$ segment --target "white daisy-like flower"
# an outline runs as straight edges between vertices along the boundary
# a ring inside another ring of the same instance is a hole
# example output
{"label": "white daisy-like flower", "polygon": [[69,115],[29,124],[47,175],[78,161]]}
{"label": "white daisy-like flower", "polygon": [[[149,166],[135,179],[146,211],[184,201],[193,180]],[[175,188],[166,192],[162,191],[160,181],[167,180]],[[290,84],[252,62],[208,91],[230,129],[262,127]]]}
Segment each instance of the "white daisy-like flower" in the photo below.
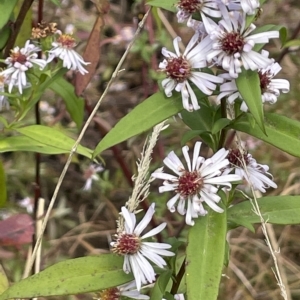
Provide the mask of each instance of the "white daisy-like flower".
{"label": "white daisy-like flower", "polygon": [[37,52],[41,51],[41,49],[33,44],[28,40],[25,44],[24,48],[15,47],[11,52],[10,57],[6,58],[5,63],[9,66],[2,72],[7,78],[8,90],[10,94],[13,87],[17,86],[20,94],[22,94],[24,88],[30,87],[30,82],[27,82],[26,72],[35,65],[39,66],[41,70],[46,66],[47,62],[43,59],[39,59]]}
{"label": "white daisy-like flower", "polygon": [[219,18],[221,17],[221,13],[219,9],[218,4],[215,0],[181,0],[176,4],[175,4],[178,10],[177,15],[178,22],[182,23],[183,22],[188,19],[191,18],[192,14],[198,12],[202,12],[214,18]]}
{"label": "white daisy-like flower", "polygon": [[267,165],[258,164],[251,154],[245,152],[241,153],[240,149],[230,149],[227,157],[230,163],[230,164],[225,170],[223,174],[227,174],[233,172],[238,175],[242,177],[248,184],[252,184],[254,190],[258,190],[263,193],[265,193],[267,188],[271,187],[273,188],[277,188],[276,184],[273,180],[273,176],[268,172],[269,168]]}
{"label": "white daisy-like flower", "polygon": [[151,176],[164,180],[163,185],[159,188],[159,192],[175,191],[176,195],[167,202],[167,207],[171,212],[175,212],[175,205],[178,201],[177,210],[181,215],[186,215],[186,224],[190,225],[194,225],[193,219],[208,214],[203,205],[204,201],[210,208],[219,213],[224,211],[217,204],[221,199],[217,193],[220,187],[231,188],[231,183],[243,179],[238,175],[222,175],[222,170],[230,164],[226,158],[228,153],[223,147],[210,158],[206,159],[200,156],[201,142],[197,142],[194,148],[192,163],[188,153],[189,148],[185,145],[182,150],[188,168],[186,169],[176,154],[172,151],[164,160],[165,165],[177,175],[173,175],[164,173],[162,168],[155,171]]}
{"label": "white daisy-like flower", "polygon": [[155,272],[148,259],[162,269],[166,264],[165,260],[160,256],[172,256],[175,254],[165,249],[171,248],[171,245],[165,243],[147,242],[143,240],[153,236],[162,231],[166,227],[166,223],[163,223],[142,236],[140,235],[150,222],[155,211],[155,204],[153,203],[149,208],[144,217],[137,226],[136,223],[136,217],[134,213],[129,212],[126,207],[122,207],[121,211],[125,221],[125,231],[120,233],[116,237],[116,241],[111,243],[112,251],[117,254],[124,256],[124,260],[123,269],[125,273],[133,272],[136,282],[137,290],[141,290],[141,285],[154,282],[155,280]]}
{"label": "white daisy-like flower", "polygon": [[[284,93],[288,93],[290,88],[289,80],[283,79],[274,79],[281,69],[280,65],[272,59],[273,63],[265,68],[258,70],[258,73],[260,81],[261,95],[262,99],[262,103],[268,103],[272,104],[276,103],[277,99],[280,94],[280,92]],[[224,83],[220,85],[220,93],[217,98],[219,102],[223,97],[227,97],[228,102],[231,104],[237,99],[244,100],[238,90],[235,79],[231,78],[229,74],[221,74],[220,76],[225,79],[230,81]],[[241,111],[246,111],[249,109],[243,100],[241,107]],[[269,51],[262,50],[261,54],[265,57],[269,57]]]}
{"label": "white daisy-like flower", "polygon": [[124,298],[121,296],[127,297],[133,299],[142,299],[146,300],[151,298],[150,297],[146,295],[140,294],[140,293],[137,289],[135,280],[120,286],[107,289],[104,290],[100,292],[99,293],[98,297],[97,297],[93,299],[100,300],[120,300]]}
{"label": "white daisy-like flower", "polygon": [[102,172],[104,169],[102,165],[101,165],[91,164],[88,169],[86,169],[84,173],[84,177],[86,180],[85,184],[83,188],[83,190],[88,191],[91,189],[92,183],[93,181],[97,181],[99,180],[99,176],[97,174],[98,172]]}
{"label": "white daisy-like flower", "polygon": [[211,39],[212,47],[207,56],[208,62],[213,62],[228,72],[232,78],[237,78],[243,67],[247,70],[248,69],[255,70],[265,68],[272,63],[272,60],[253,50],[252,50],[255,45],[256,44],[269,42],[269,39],[279,37],[279,31],[271,31],[254,34],[250,33],[257,27],[253,24],[250,24],[248,28],[245,28],[246,19],[244,14],[234,11],[229,14],[229,13],[225,6],[221,4],[220,9],[222,13],[222,20],[217,24],[202,13],[202,19],[207,32]]}
{"label": "white daisy-like flower", "polygon": [[221,78],[207,73],[201,72],[197,69],[206,67],[207,63],[206,60],[206,56],[211,46],[211,42],[209,37],[204,38],[203,40],[199,42],[199,34],[196,33],[191,39],[182,55],[180,52],[178,42],[181,40],[180,37],[176,37],[173,42],[175,53],[169,51],[165,48],[161,49],[165,59],[159,64],[159,68],[166,73],[167,78],[162,81],[162,85],[165,91],[166,97],[171,97],[174,89],[178,92],[181,92],[183,105],[184,108],[189,111],[200,109],[197,98],[189,82],[190,81],[194,83],[204,94],[211,95],[216,88],[216,83],[220,83],[224,82]]}
{"label": "white daisy-like flower", "polygon": [[0,72],[0,112],[1,111],[4,109],[9,110],[10,106],[7,97],[5,95],[1,94],[5,92],[5,86],[7,83],[7,75],[3,74],[3,71]]}
{"label": "white daisy-like flower", "polygon": [[50,62],[56,57],[60,58],[63,62],[63,67],[68,68],[66,69],[76,70],[80,72],[83,75],[89,72],[83,67],[91,63],[85,62],[82,57],[83,56],[79,55],[75,50],[72,49],[76,46],[76,44],[75,40],[72,35],[68,34],[60,34],[56,41],[52,43],[53,48],[48,52],[49,56],[46,62]]}
{"label": "white daisy-like flower", "polygon": [[221,0],[223,4],[225,4],[231,10],[238,10],[242,9],[247,15],[253,15],[255,14],[257,9],[260,7],[260,3],[259,0]]}

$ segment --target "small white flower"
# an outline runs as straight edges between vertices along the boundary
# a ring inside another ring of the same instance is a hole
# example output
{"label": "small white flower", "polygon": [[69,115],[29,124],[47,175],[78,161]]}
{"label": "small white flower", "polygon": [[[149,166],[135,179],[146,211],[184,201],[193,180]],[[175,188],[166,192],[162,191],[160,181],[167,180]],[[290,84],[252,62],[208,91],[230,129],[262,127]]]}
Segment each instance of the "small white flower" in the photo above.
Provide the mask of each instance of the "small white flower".
{"label": "small white flower", "polygon": [[249,69],[254,70],[265,68],[272,63],[272,60],[253,50],[252,50],[255,45],[256,44],[269,42],[269,39],[279,37],[279,31],[271,31],[254,34],[250,33],[256,28],[254,24],[250,24],[248,28],[245,28],[246,19],[244,14],[234,11],[229,14],[225,6],[221,5],[220,9],[222,13],[222,20],[217,24],[202,13],[202,19],[207,32],[211,39],[212,47],[207,56],[208,62],[213,62],[228,72],[232,78],[237,78],[243,67],[247,70]]}
{"label": "small white flower", "polygon": [[210,41],[209,37],[204,38],[200,43],[199,41],[199,35],[196,33],[189,42],[183,54],[180,53],[178,43],[181,39],[179,37],[175,38],[173,42],[175,53],[169,51],[165,48],[161,49],[165,59],[159,64],[159,68],[166,73],[167,78],[162,81],[162,85],[165,91],[166,97],[171,97],[174,89],[178,92],[181,92],[183,105],[184,108],[189,111],[200,109],[197,98],[189,82],[190,81],[194,83],[204,94],[211,95],[216,88],[216,83],[222,83],[224,80],[219,77],[196,70],[207,66],[206,55],[210,48]]}
{"label": "small white flower", "polygon": [[276,184],[273,180],[273,176],[268,172],[269,168],[267,165],[258,164],[251,154],[246,152],[242,153],[237,149],[231,149],[227,157],[230,162],[230,164],[223,174],[227,174],[233,171],[238,175],[245,179],[248,184],[252,184],[254,190],[258,190],[263,193],[265,193],[267,188],[272,187],[277,188]]}
{"label": "small white flower", "polygon": [[227,5],[230,10],[238,10],[242,9],[247,15],[254,15],[256,12],[256,8],[257,10],[260,6],[260,4],[259,0],[221,0],[223,4]]}
{"label": "small white flower", "polygon": [[93,179],[94,181],[98,181],[99,179],[99,175],[98,177],[97,172],[101,172],[105,169],[101,165],[91,164],[88,169],[84,171],[84,177],[86,180],[85,184],[83,188],[83,190],[88,191],[91,189]]}
{"label": "small white flower", "polygon": [[2,73],[7,77],[8,89],[9,93],[11,93],[13,86],[17,86],[20,94],[22,94],[24,88],[30,87],[30,83],[27,82],[26,72],[35,65],[39,66],[41,70],[46,66],[47,62],[42,59],[38,59],[38,54],[36,53],[42,50],[33,44],[30,44],[29,39],[25,44],[24,48],[15,47],[11,52],[10,57],[6,58],[5,63],[9,66]]}
{"label": "small white flower", "polygon": [[194,222],[192,219],[208,214],[203,205],[204,201],[210,208],[219,213],[224,211],[217,204],[221,199],[217,193],[220,186],[231,189],[231,182],[240,181],[241,177],[237,175],[222,175],[222,169],[229,165],[228,159],[226,159],[228,152],[224,148],[215,153],[211,158],[206,159],[200,156],[200,152],[201,142],[196,142],[194,149],[193,158],[192,163],[188,154],[188,146],[183,146],[182,151],[187,164],[187,171],[176,154],[172,151],[164,160],[165,165],[177,175],[173,175],[164,173],[162,168],[155,171],[151,176],[164,180],[163,185],[159,188],[159,192],[175,191],[176,195],[167,202],[167,207],[171,212],[175,212],[175,205],[178,200],[177,211],[182,215],[186,215],[186,224],[194,226]]}
{"label": "small white flower", "polygon": [[56,57],[60,58],[63,62],[63,67],[73,70],[77,70],[82,74],[88,73],[88,71],[83,67],[91,63],[89,63],[84,61],[81,55],[80,55],[74,50],[73,49],[76,45],[75,40],[71,35],[67,34],[60,34],[56,41],[52,43],[53,48],[49,51],[49,56],[47,62],[50,62]]}
{"label": "small white flower", "polygon": [[163,223],[142,236],[140,235],[150,222],[155,211],[154,209],[155,205],[154,202],[149,208],[144,217],[137,226],[136,223],[136,217],[134,213],[130,213],[126,207],[122,207],[121,211],[125,221],[125,231],[117,235],[116,241],[111,243],[112,251],[117,254],[124,256],[124,260],[123,269],[125,273],[133,272],[136,282],[137,290],[141,290],[141,285],[154,282],[155,280],[155,272],[148,260],[151,261],[159,267],[162,268],[167,264],[161,256],[172,256],[175,254],[165,249],[168,249],[172,247],[168,244],[164,243],[146,242],[143,240],[153,236],[162,231],[166,227],[166,223]]}
{"label": "small white flower", "polygon": [[178,10],[177,14],[178,22],[183,22],[191,17],[193,13],[200,12],[198,13],[202,12],[214,18],[220,18],[221,16],[221,12],[219,11],[218,4],[215,0],[180,0],[176,5],[176,6]]}
{"label": "small white flower", "polygon": [[100,300],[120,300],[124,298],[121,296],[127,297],[133,299],[142,299],[146,300],[150,298],[150,297],[146,295],[140,294],[136,287],[136,283],[135,281],[131,281],[131,282],[124,284],[120,286],[107,289],[104,290],[100,292],[98,297],[93,299]]}
{"label": "small white flower", "polygon": [[[280,90],[283,93],[288,93],[290,88],[289,80],[281,79],[273,79],[278,73],[281,69],[279,64],[273,60],[272,64],[271,64],[265,68],[258,70],[258,73],[260,81],[261,95],[262,99],[262,103],[266,102],[272,104],[276,103],[277,99],[280,94]],[[234,102],[238,98],[242,100],[243,99],[237,88],[235,80],[231,78],[229,74],[221,74],[220,76],[225,79],[230,80],[229,82],[226,82],[220,85],[220,93],[217,98],[218,102],[224,97],[228,97],[227,99],[230,104]],[[244,101],[243,102],[241,108],[242,111],[246,111],[249,109]],[[263,49],[261,54],[265,57],[269,57],[269,52],[264,50]]]}
{"label": "small white flower", "polygon": [[27,197],[23,198],[24,199],[18,201],[18,205],[21,207],[26,208],[27,212],[30,214],[34,213],[33,212],[34,206],[34,200],[29,197]]}

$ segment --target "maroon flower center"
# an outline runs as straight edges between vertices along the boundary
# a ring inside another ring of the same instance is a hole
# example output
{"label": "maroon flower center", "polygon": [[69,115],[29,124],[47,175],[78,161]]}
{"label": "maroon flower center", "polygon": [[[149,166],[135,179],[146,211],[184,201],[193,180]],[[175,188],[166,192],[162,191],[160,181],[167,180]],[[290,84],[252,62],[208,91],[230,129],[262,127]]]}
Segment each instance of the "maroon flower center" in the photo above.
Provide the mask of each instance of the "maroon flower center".
{"label": "maroon flower center", "polygon": [[113,252],[116,253],[120,255],[130,255],[135,254],[140,250],[141,244],[140,238],[133,234],[132,234],[123,233],[119,235],[116,242],[113,247]]}
{"label": "maroon flower center", "polygon": [[19,52],[15,52],[11,53],[12,64],[13,64],[17,62],[21,64],[25,64],[27,61],[27,56],[23,54],[22,54]]}
{"label": "maroon flower center", "polygon": [[186,12],[191,14],[197,11],[200,11],[203,5],[200,0],[181,0],[177,3],[177,7],[180,9],[184,10]]}
{"label": "maroon flower center", "polygon": [[62,36],[61,34],[57,40],[57,42],[61,44],[63,48],[64,47],[70,49],[74,48],[76,44],[75,41],[75,39],[70,35],[66,34],[62,34]]}
{"label": "maroon flower center", "polygon": [[197,171],[190,172],[186,171],[185,172],[181,177],[180,175],[178,182],[178,186],[175,193],[179,193],[182,197],[186,198],[190,196],[196,195],[200,191],[203,184],[203,179]]}
{"label": "maroon flower center", "polygon": [[190,75],[191,68],[189,62],[185,59],[182,57],[173,57],[167,59],[168,64],[167,65],[165,69],[167,76],[177,81],[178,82],[184,82]]}
{"label": "maroon flower center", "polygon": [[230,55],[232,55],[234,54],[242,51],[245,44],[243,37],[238,33],[236,32],[230,32],[226,34],[225,34],[221,41],[222,46],[221,47],[223,51]]}
{"label": "maroon flower center", "polygon": [[239,149],[230,149],[227,158],[232,165],[239,167],[243,167],[243,158],[244,160],[246,165],[250,164],[249,163],[249,161],[248,157],[247,152],[241,153]]}
{"label": "maroon flower center", "polygon": [[260,86],[262,93],[266,91],[267,90],[272,78],[273,78],[273,75],[269,72],[271,71],[267,71],[263,73],[260,70],[258,73],[260,81]]}
{"label": "maroon flower center", "polygon": [[102,300],[119,300],[120,298],[120,294],[118,288],[114,287],[114,288],[105,289],[99,293],[99,298]]}

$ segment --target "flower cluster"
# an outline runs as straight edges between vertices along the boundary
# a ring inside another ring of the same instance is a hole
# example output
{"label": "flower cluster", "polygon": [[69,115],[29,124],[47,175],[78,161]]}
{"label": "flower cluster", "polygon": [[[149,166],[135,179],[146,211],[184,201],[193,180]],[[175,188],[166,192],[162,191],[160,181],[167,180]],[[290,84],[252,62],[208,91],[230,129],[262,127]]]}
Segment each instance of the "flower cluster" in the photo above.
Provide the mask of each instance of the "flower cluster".
{"label": "flower cluster", "polygon": [[[181,0],[176,4],[178,22],[186,22],[188,27],[193,29],[194,33],[184,50],[181,50],[181,37],[176,37],[173,42],[174,52],[162,48],[163,61],[159,63],[159,71],[167,76],[162,81],[162,86],[167,97],[171,97],[175,91],[181,94],[183,108],[189,111],[200,110],[199,97],[205,97],[213,94],[215,90],[219,89],[218,101],[226,97],[230,105],[239,98],[242,102],[241,111],[247,111],[247,107],[236,85],[236,80],[241,73],[243,69],[255,71],[259,74],[262,103],[275,103],[281,91],[285,93],[289,91],[289,83],[283,79],[274,79],[280,70],[279,64],[274,61],[265,50],[257,52],[258,44],[268,43],[270,39],[279,37],[279,31],[255,32],[255,24],[246,25],[246,16],[257,14],[260,4],[258,0]],[[223,213],[228,204],[226,198],[234,192],[228,193],[228,191],[240,184],[250,184],[256,191],[265,192],[268,187],[277,188],[272,176],[268,171],[268,166],[259,164],[250,154],[236,149],[228,149],[222,148],[208,158],[204,158],[200,153],[202,143],[196,141],[191,158],[188,145],[182,148],[182,152],[185,162],[181,161],[174,151],[170,152],[163,161],[165,165],[171,172],[166,174],[162,166],[151,174],[151,180],[156,179],[164,180],[159,188],[160,193],[173,192],[172,197],[165,203],[170,212],[177,212],[185,217],[185,223],[191,226],[195,225],[195,219],[208,214],[210,209],[218,213]],[[155,204],[152,204],[141,221],[136,225],[135,207],[129,211],[128,201],[126,207],[122,207],[121,212],[122,216],[115,239],[111,244],[113,253],[124,256],[123,270],[127,273],[132,272],[135,279],[136,289],[135,299],[146,299],[144,295],[138,294],[143,285],[152,283],[156,280],[153,264],[161,268],[166,267],[166,262],[161,256],[172,256],[176,254],[168,250],[172,247],[167,243],[148,242],[144,240],[159,233],[166,227],[166,223],[161,224],[145,234],[141,234],[153,217]],[[111,299],[118,299],[122,293],[119,287],[105,291]],[[216,67],[220,70],[220,74],[216,75],[208,68]],[[176,294],[173,299],[184,300],[184,294]],[[61,52],[52,51],[58,56]],[[192,18],[198,13],[197,19]]]}
{"label": "flower cluster", "polygon": [[88,71],[83,67],[89,64],[73,49],[76,45],[74,38],[70,35],[65,35],[56,29],[56,23],[40,23],[37,28],[33,28],[32,33],[32,39],[40,38],[41,39],[50,37],[52,41],[52,48],[45,52],[46,57],[44,56],[39,57],[39,53],[41,53],[42,48],[29,40],[26,41],[25,45],[21,48],[17,46],[12,49],[9,57],[6,58],[4,62],[8,67],[0,72],[0,99],[0,111],[3,108],[9,109],[8,97],[3,94],[7,90],[10,94],[15,92],[14,89],[15,87],[21,96],[24,90],[32,85],[31,81],[33,77],[29,76],[31,70],[37,67],[42,71],[56,57],[62,60],[63,66],[68,69],[78,71],[82,74],[86,74]]}
{"label": "flower cluster", "polygon": [[[187,25],[196,31],[183,53],[180,52],[178,42],[182,40],[178,36],[174,40],[175,53],[163,48],[162,52],[164,59],[159,65],[159,70],[167,76],[161,83],[167,97],[171,97],[173,90],[181,93],[183,106],[188,111],[200,109],[197,93],[191,83],[205,95],[211,95],[220,83],[221,94],[218,99],[224,96],[229,96],[228,101],[231,103],[240,96],[235,85],[235,80],[244,69],[259,72],[261,80],[262,102],[275,103],[281,91],[285,92],[289,90],[289,85],[285,80],[273,79],[280,69],[279,65],[270,58],[267,51],[258,52],[254,49],[256,45],[268,43],[270,39],[279,37],[279,30],[254,33],[256,27],[253,23],[246,27],[246,16],[255,14],[260,5],[258,0],[246,0],[242,1],[228,0],[180,0],[177,4],[178,11],[177,15],[179,23],[187,19]],[[214,66],[225,71],[225,75],[215,76],[202,68]],[[201,16],[201,21],[192,19],[195,12]],[[241,109],[245,110],[247,105],[243,104]]]}

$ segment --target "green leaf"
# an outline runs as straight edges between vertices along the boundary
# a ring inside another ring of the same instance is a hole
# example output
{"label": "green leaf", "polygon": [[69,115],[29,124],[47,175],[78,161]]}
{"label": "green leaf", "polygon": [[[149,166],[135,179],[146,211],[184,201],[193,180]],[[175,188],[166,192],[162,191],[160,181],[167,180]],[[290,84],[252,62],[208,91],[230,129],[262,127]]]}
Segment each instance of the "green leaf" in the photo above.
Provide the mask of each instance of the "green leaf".
{"label": "green leaf", "polygon": [[208,145],[214,150],[216,149],[217,144],[210,133],[212,130],[214,124],[214,120],[215,110],[210,107],[203,104],[202,104],[200,109],[192,112],[189,112],[185,110],[181,112],[182,117],[185,124],[195,131],[202,131],[201,135],[200,135],[204,142]]}
{"label": "green leaf", "polygon": [[167,270],[162,273],[159,276],[152,290],[151,291],[151,296],[150,300],[153,300],[162,299],[164,295],[168,284],[171,278],[172,274],[171,270]]}
{"label": "green leaf", "polygon": [[[67,149],[58,148],[54,146],[50,146],[42,143],[37,140],[31,138],[27,136],[23,136],[19,135],[21,136],[17,136],[5,137],[0,139],[0,153],[15,151],[26,151],[52,155],[57,154],[69,153],[70,151],[71,150]],[[91,158],[91,154],[87,157]]]}
{"label": "green leaf", "polygon": [[1,30],[0,35],[0,50],[2,50],[4,48],[11,33],[11,28],[8,26],[6,26]]}
{"label": "green leaf", "polygon": [[261,132],[260,128],[256,125],[253,127],[249,126],[247,118],[242,118],[230,125],[229,126],[233,129],[247,133],[272,145],[296,157],[300,157],[300,134],[300,122],[291,119],[274,113],[266,113],[264,121],[266,131],[266,135]]}
{"label": "green leaf", "polygon": [[59,0],[52,0],[50,1],[59,7],[61,7],[61,4]]}
{"label": "green leaf", "polygon": [[227,126],[231,123],[231,120],[230,120],[226,118],[221,118],[217,120],[214,124],[212,130],[212,134],[216,134],[217,133]]}
{"label": "green leaf", "polygon": [[43,271],[37,274],[22,280],[9,288],[0,296],[0,300],[15,298],[27,298],[38,297],[55,296],[77,294],[82,293],[93,292],[112,287],[123,284],[133,279],[132,274],[125,274],[122,267],[124,258],[111,254],[105,254],[98,256],[94,256],[71,259],[61,262],[47,268]]}
{"label": "green leaf", "polygon": [[4,26],[8,21],[18,0],[3,0],[1,1],[0,2],[0,29],[4,27]]}
{"label": "green leaf", "polygon": [[9,283],[7,277],[1,264],[0,265],[0,294],[1,294],[9,287]]}
{"label": "green leaf", "polygon": [[61,77],[53,81],[49,87],[51,89],[56,93],[62,97],[66,105],[67,110],[69,113],[72,119],[76,124],[78,129],[80,129],[82,125],[84,114],[84,102],[83,98],[79,97],[77,97],[75,93],[74,86],[63,78]]}
{"label": "green leaf", "polygon": [[[75,142],[76,141],[71,138],[67,136],[62,132],[57,129],[41,125],[31,125],[26,127],[16,129],[16,131],[38,142],[53,147],[51,148],[63,149],[70,153]],[[78,144],[77,153],[78,153],[87,157],[91,158],[92,150],[89,149]]]}
{"label": "green leaf", "polygon": [[240,94],[247,105],[249,110],[252,114],[258,125],[264,133],[265,131],[263,119],[263,106],[261,97],[260,80],[257,71],[243,70],[236,80],[236,84]]}
{"label": "green leaf", "polygon": [[[300,196],[266,196],[258,199],[258,204],[263,217],[265,221],[269,223],[276,224],[281,224],[285,225],[290,224],[300,224]],[[244,201],[233,206],[228,209],[228,220],[233,222],[237,224],[243,224],[244,222],[251,223],[260,223],[260,219],[253,211],[252,205],[250,201]]]}
{"label": "green leaf", "polygon": [[280,32],[280,37],[281,45],[284,45],[286,43],[287,37],[287,31],[286,27],[282,27],[279,32]]}
{"label": "green leaf", "polygon": [[172,12],[176,12],[176,8],[175,4],[179,3],[178,2],[178,0],[151,0],[146,2],[147,5],[158,7]]}
{"label": "green leaf", "polygon": [[97,156],[99,154],[104,150],[109,148],[129,138],[146,131],[159,123],[180,112],[183,108],[181,98],[181,94],[176,93],[176,95],[169,98],[166,98],[162,92],[158,92],[148,98],[137,106],[128,114],[119,121],[115,126],[100,142],[97,146],[94,152],[93,157]]}
{"label": "green leaf", "polygon": [[[18,47],[25,45],[26,41],[30,39],[31,35],[32,27],[32,18],[33,20],[32,13],[32,9],[29,9],[26,14],[26,15],[19,32],[17,38],[15,42],[15,46],[20,46]],[[20,10],[22,6],[22,2],[19,2],[15,8],[15,14],[18,15]]]}
{"label": "green leaf", "polygon": [[[5,171],[1,159],[0,161],[0,208],[5,206],[6,201],[7,199],[6,182]],[[1,281],[0,284],[1,286]]]}
{"label": "green leaf", "polygon": [[300,45],[300,39],[292,39],[294,40],[290,40],[283,45],[283,48],[292,47],[294,46],[299,47]]}
{"label": "green leaf", "polygon": [[182,146],[186,144],[187,142],[196,137],[198,137],[202,135],[204,133],[208,133],[207,131],[199,130],[191,130],[185,133],[184,134],[181,140],[181,144]]}
{"label": "green leaf", "polygon": [[226,212],[220,214],[210,209],[208,213],[205,217],[200,217],[195,220],[195,225],[189,229],[188,238],[186,269],[186,275],[187,295],[189,300],[197,300],[201,299],[210,300],[216,300],[218,294],[225,252],[225,244],[227,228],[226,221]]}

